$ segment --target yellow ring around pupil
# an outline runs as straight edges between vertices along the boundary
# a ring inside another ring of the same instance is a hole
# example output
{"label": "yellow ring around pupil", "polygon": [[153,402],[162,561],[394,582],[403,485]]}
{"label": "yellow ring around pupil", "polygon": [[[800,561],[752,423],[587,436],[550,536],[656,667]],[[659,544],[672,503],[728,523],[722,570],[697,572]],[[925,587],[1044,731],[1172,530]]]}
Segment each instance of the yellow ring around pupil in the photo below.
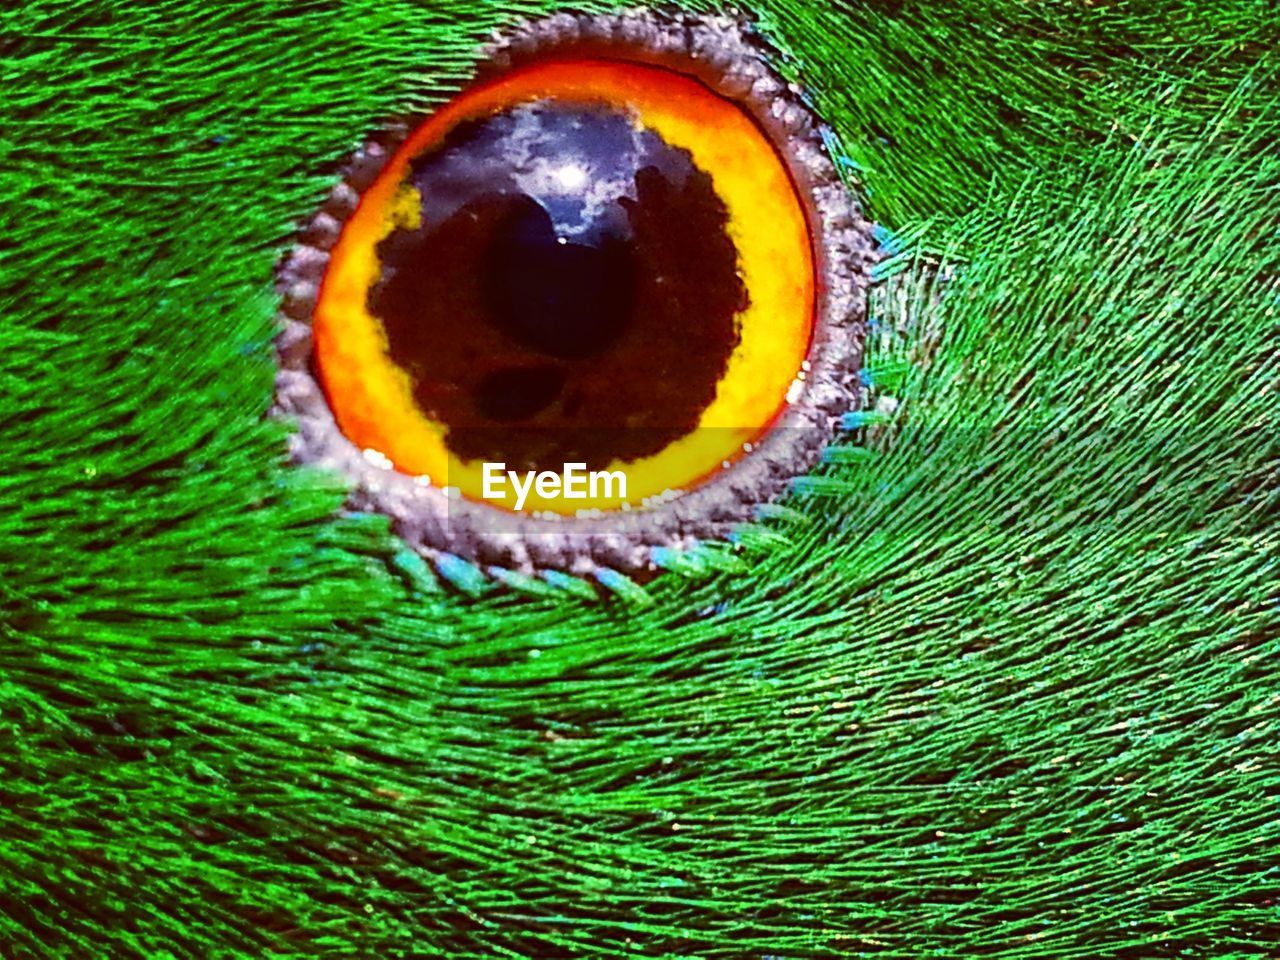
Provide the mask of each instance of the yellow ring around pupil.
{"label": "yellow ring around pupil", "polygon": [[[639,505],[666,492],[694,487],[736,459],[774,423],[808,352],[814,320],[814,256],[805,209],[783,159],[750,116],[696,80],[664,68],[610,60],[550,61],[521,69],[468,92],[443,107],[413,133],[366,192],[332,252],[313,319],[317,366],[340,429],[359,447],[378,451],[403,473],[429,477],[432,485],[453,487],[470,499],[483,500],[484,464],[457,460],[446,444],[447,428],[424,415],[415,405],[409,375],[390,360],[385,332],[367,307],[368,292],[381,274],[376,245],[397,227],[415,227],[419,209],[415,191],[406,182],[411,158],[435,145],[461,121],[485,117],[520,103],[551,99],[624,109],[673,147],[686,149],[697,167],[710,174],[728,215],[726,230],[738,250],[739,271],[751,303],[738,315],[740,341],[697,427],[656,454],[629,463],[615,462],[604,469],[626,473],[626,494],[571,500],[529,493],[522,510],[564,513]],[[504,498],[484,501],[514,509],[515,494],[508,489]],[[679,390],[677,383],[654,383],[654,390]]]}

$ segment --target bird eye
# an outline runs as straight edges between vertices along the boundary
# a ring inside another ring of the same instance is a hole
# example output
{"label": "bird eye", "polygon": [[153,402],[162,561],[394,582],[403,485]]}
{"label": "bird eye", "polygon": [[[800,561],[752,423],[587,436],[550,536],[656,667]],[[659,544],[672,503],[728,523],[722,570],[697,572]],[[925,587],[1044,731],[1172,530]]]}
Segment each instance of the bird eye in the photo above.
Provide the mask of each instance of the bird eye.
{"label": "bird eye", "polygon": [[[311,327],[309,365],[340,435],[363,456],[355,477],[364,490],[412,489],[412,497],[391,496],[388,511],[421,533],[424,548],[531,566],[565,566],[564,533],[607,542],[587,553],[628,570],[643,567],[647,548],[679,535],[716,536],[812,462],[839,413],[850,406],[861,341],[861,288],[870,256],[869,229],[829,166],[813,117],[768,67],[758,40],[723,21],[638,15],[554,19],[533,25],[489,50],[488,73],[413,128],[393,150],[373,145],[358,157],[345,186],[282,273],[287,309]],[[294,385],[280,405],[296,414],[316,414]],[[727,494],[713,489],[739,471],[746,482]],[[556,546],[540,551],[530,538],[546,531]],[[415,510],[450,522],[413,522]],[[520,485],[535,474],[564,481]],[[304,428],[300,448],[317,450]],[[321,442],[331,460],[341,444]]]}

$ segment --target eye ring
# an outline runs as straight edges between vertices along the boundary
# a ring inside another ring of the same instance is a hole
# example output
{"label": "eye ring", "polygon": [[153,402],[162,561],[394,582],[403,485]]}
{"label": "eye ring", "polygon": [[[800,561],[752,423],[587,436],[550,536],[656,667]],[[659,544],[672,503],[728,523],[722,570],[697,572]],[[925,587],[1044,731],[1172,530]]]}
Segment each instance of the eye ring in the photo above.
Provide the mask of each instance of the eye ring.
{"label": "eye ring", "polygon": [[299,242],[278,272],[284,327],[278,343],[277,411],[299,424],[290,446],[294,460],[335,468],[353,481],[352,506],[389,514],[401,536],[429,559],[449,553],[477,563],[524,571],[559,570],[588,575],[604,567],[641,575],[650,569],[653,548],[687,548],[698,541],[724,538],[735,526],[752,520],[759,505],[784,494],[792,479],[812,467],[835,432],[840,414],[857,406],[868,275],[874,256],[871,228],[826,155],[821,127],[805,105],[798,87],[786,85],[768,65],[769,49],[747,23],[723,17],[669,16],[643,11],[612,16],[562,14],[521,25],[486,48],[473,91],[549,62],[608,61],[642,66],[692,79],[745,114],[761,130],[790,177],[802,207],[812,264],[814,299],[812,325],[800,363],[775,416],[726,468],[674,492],[658,492],[641,505],[563,515],[512,512],[402,471],[385,450],[353,442],[339,426],[315,364],[324,311],[317,311],[326,277],[363,200],[423,124],[389,127],[355,154],[323,208],[303,229]]}

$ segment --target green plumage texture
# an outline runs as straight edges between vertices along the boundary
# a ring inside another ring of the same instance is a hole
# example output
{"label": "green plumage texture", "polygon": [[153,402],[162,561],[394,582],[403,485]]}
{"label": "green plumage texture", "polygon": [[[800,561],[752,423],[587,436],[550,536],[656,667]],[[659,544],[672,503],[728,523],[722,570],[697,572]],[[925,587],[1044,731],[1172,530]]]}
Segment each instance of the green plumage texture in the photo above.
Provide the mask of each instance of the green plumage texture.
{"label": "green plumage texture", "polygon": [[816,957],[1263,957],[1280,941],[1280,613],[1277,385],[1280,336],[1280,11],[1265,0],[821,4],[773,0],[752,9],[839,136],[834,148],[899,246],[874,293],[868,369],[873,407],[793,496],[733,545],[666,560],[674,569],[643,588],[620,580],[603,600],[582,583],[491,582],[460,569],[448,584],[395,542],[381,518],[343,513],[340,481],[286,463],[283,426],[263,420],[272,391],[273,264],[332,184],[335,165],[386,119],[430,108],[471,72],[477,40],[544,5],[342,0],[293,4],[39,0],[0,12],[0,955],[7,957],[527,956]]}

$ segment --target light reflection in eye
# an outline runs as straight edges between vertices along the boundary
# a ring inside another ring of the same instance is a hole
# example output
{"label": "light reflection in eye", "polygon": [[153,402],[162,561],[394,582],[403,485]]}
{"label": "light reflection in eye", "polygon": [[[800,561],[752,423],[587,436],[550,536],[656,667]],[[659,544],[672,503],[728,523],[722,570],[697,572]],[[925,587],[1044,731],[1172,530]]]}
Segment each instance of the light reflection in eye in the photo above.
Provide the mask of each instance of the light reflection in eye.
{"label": "light reflection in eye", "polygon": [[560,188],[566,192],[578,191],[586,185],[588,178],[587,170],[583,166],[569,163],[562,166],[556,171],[556,179]]}

